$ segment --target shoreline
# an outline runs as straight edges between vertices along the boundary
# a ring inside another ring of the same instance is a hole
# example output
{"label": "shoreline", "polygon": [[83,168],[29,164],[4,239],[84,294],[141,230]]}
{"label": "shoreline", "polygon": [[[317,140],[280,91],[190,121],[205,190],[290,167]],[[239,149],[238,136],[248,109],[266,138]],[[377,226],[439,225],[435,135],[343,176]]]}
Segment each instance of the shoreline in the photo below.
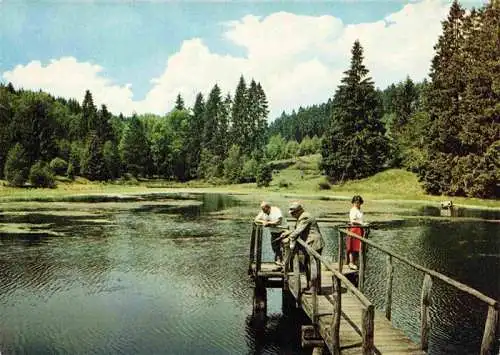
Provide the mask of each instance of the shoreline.
{"label": "shoreline", "polygon": [[[192,186],[150,187],[142,185],[91,184],[83,184],[73,183],[61,185],[54,189],[15,188],[0,186],[0,203],[19,202],[101,202],[109,201],[124,202],[140,199],[147,195],[178,194],[189,194],[216,193],[234,195],[249,195],[260,196],[264,199],[268,199],[271,195],[293,199],[307,199],[328,201],[343,200],[349,200],[355,192],[327,190],[306,192],[299,188],[296,193],[287,189],[278,189],[270,187],[264,188],[257,188],[254,184],[238,185],[203,186],[198,187]],[[387,198],[385,193],[363,194],[366,201],[374,201],[382,203],[396,203],[426,205],[434,205],[439,206],[441,200],[453,200],[454,206],[462,208],[500,211],[500,201],[485,199],[474,199],[466,201],[470,198],[443,196],[427,196],[421,199],[413,197]]]}

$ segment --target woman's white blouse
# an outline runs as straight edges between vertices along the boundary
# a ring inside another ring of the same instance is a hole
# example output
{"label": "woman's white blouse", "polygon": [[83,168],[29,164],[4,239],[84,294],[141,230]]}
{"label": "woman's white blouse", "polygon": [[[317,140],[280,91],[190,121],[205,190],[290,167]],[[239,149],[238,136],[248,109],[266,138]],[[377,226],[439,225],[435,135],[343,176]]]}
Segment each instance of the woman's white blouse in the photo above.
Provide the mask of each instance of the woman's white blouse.
{"label": "woman's white blouse", "polygon": [[349,214],[350,223],[364,224],[363,217],[363,212],[361,212],[358,208],[354,207],[352,207]]}

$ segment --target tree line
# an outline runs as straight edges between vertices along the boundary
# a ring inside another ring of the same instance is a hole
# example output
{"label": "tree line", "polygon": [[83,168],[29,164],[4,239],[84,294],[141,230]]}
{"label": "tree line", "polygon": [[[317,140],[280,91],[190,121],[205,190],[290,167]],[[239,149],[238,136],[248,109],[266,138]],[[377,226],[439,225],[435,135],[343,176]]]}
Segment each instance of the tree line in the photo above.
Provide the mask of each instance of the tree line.
{"label": "tree line", "polygon": [[500,6],[498,1],[488,3],[479,9],[472,9],[468,14],[458,2],[454,0],[447,18],[442,24],[442,32],[434,48],[435,52],[430,69],[430,80],[415,84],[410,78],[381,90],[376,89],[363,62],[363,48],[357,40],[353,46],[350,66],[344,75],[332,99],[323,104],[300,109],[290,115],[284,114],[270,125],[269,131],[292,140],[324,132],[322,136],[321,167],[332,182],[336,183],[351,179],[363,178],[389,167],[402,167],[415,172],[427,193],[488,198],[499,198],[500,156],[500,53],[498,30],[500,26]]}
{"label": "tree line", "polygon": [[233,96],[228,93],[224,96],[216,84],[207,96],[199,93],[191,108],[187,108],[180,94],[172,111],[163,116],[149,114],[126,117],[112,115],[104,105],[95,107],[91,92],[86,91],[82,104],[73,99],[55,98],[45,93],[17,90],[10,84],[0,86],[0,174],[13,185],[21,186],[29,179],[33,185],[50,185],[50,174],[86,177],[91,180],[112,180],[129,176],[156,177],[186,181],[192,179],[221,180],[232,183],[256,181],[260,184],[267,184],[271,177],[267,161],[321,152],[320,167],[333,183],[366,177],[389,167],[402,167],[416,173],[427,193],[484,197],[498,197],[500,166],[500,49],[498,45],[498,33],[500,14],[498,2],[492,2],[467,13],[456,0],[452,5],[436,44],[428,80],[415,84],[409,77],[382,90],[376,89],[363,60],[363,48],[358,40],[353,44],[350,64],[332,98],[325,103],[283,114],[267,127],[268,103],[263,87],[253,79],[249,85],[241,75]]}
{"label": "tree line", "polygon": [[46,93],[15,89],[12,84],[0,85],[0,171],[5,179],[13,186],[23,186],[28,179],[34,186],[50,186],[54,184],[54,173],[72,178],[78,175],[93,180],[113,180],[123,177],[156,177],[184,181],[197,178],[209,179],[224,179],[229,182],[256,181],[260,176],[263,183],[269,180],[263,162],[266,138],[268,107],[266,96],[261,84],[252,79],[249,86],[241,75],[233,100],[229,92],[224,98],[218,84],[214,86],[206,98],[199,92],[191,110],[187,108],[181,95],[177,96],[175,108],[164,116],[149,114],[128,117],[112,115],[104,105],[96,108],[91,92],[87,90],[81,104],[73,99],[56,98]]}

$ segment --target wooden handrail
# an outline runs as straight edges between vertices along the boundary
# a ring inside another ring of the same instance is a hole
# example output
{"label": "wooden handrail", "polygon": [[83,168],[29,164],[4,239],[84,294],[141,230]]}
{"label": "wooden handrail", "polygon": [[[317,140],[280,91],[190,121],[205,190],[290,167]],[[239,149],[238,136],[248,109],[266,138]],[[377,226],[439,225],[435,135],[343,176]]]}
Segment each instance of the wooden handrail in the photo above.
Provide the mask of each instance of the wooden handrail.
{"label": "wooden handrail", "polygon": [[456,288],[469,294],[475,297],[498,310],[499,308],[499,302],[485,295],[479,291],[471,287],[457,281],[434,270],[429,269],[422,266],[411,261],[406,258],[386,249],[383,247],[368,239],[361,237],[356,234],[346,230],[339,229],[339,231],[354,238],[358,239],[363,242],[397,259],[410,266],[431,276],[441,280]]}
{"label": "wooden handrail", "polygon": [[[314,263],[315,271],[314,278],[311,277],[312,286],[313,318],[313,325],[317,326],[318,317],[317,313],[318,309],[318,304],[317,291],[321,289],[321,278],[320,274],[321,264],[325,265],[325,268],[332,272],[333,290],[334,292],[333,297],[334,301],[333,306],[333,319],[331,329],[331,347],[335,354],[340,354],[340,340],[339,336],[341,311],[341,284],[342,282],[360,302],[363,306],[362,313],[362,327],[361,331],[362,341],[362,354],[366,355],[373,354],[374,348],[374,305],[368,300],[366,296],[362,293],[339,271],[334,269],[330,262],[313,249],[302,239],[299,238],[295,241],[300,244],[311,257],[311,269]],[[298,260],[296,256],[294,259],[294,268],[298,266]],[[300,280],[298,285],[300,288]]]}
{"label": "wooden handrail", "polygon": [[427,350],[428,348],[430,329],[430,322],[429,307],[432,301],[431,298],[432,278],[438,279],[463,292],[475,297],[488,305],[488,313],[486,319],[480,351],[480,355],[486,355],[492,352],[495,344],[500,314],[499,309],[499,302],[487,296],[475,289],[438,272],[424,267],[411,261],[404,257],[392,252],[372,241],[344,229],[338,228],[339,232],[339,249],[341,246],[341,234],[343,233],[351,237],[359,240],[365,245],[369,245],[383,252],[388,255],[387,266],[388,277],[385,306],[386,308],[386,316],[389,320],[391,316],[392,288],[392,279],[393,273],[392,258],[395,258],[417,270],[422,271],[425,275],[422,287],[421,296],[421,349]]}
{"label": "wooden handrail", "polygon": [[323,257],[317,252],[308,245],[302,240],[299,237],[296,241],[305,248],[306,251],[311,255],[320,260],[322,264],[324,264],[326,269],[332,272],[336,277],[342,281],[342,282],[355,297],[362,303],[364,307],[368,307],[372,304],[363,293],[362,293],[352,284],[350,280],[345,277],[342,273],[335,269],[330,265],[330,261]]}

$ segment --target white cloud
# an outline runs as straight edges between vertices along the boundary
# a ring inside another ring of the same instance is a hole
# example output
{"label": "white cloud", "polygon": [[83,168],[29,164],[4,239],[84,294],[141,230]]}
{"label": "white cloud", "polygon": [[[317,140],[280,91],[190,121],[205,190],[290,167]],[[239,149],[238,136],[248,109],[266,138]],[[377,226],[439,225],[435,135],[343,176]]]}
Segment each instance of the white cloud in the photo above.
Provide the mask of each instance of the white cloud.
{"label": "white cloud", "polygon": [[193,103],[197,92],[207,93],[216,82],[224,91],[233,93],[240,75],[260,81],[268,96],[272,118],[287,110],[325,101],[334,94],[335,89],[349,64],[350,52],[354,40],[359,39],[364,48],[365,62],[377,86],[382,88],[409,75],[415,80],[421,80],[427,75],[433,53],[433,47],[441,31],[441,22],[448,12],[449,4],[436,0],[424,0],[407,4],[404,8],[377,22],[345,25],[341,20],[332,16],[303,16],[282,12],[275,13],[263,18],[250,15],[224,24],[224,37],[235,45],[245,49],[245,55],[241,57],[213,53],[200,39],[185,40],[178,52],[168,58],[164,71],[160,76],[151,80],[152,88],[142,101],[134,101],[131,85],[118,86],[103,75],[103,68],[97,65],[79,62],[74,58],[60,58],[43,67],[38,60],[3,73],[3,78],[17,86],[32,89],[40,88],[59,96],[80,98],[88,87],[93,94],[97,104],[105,103],[113,113],[150,112],[163,114],[172,107],[177,93],[181,93],[188,104]]}

